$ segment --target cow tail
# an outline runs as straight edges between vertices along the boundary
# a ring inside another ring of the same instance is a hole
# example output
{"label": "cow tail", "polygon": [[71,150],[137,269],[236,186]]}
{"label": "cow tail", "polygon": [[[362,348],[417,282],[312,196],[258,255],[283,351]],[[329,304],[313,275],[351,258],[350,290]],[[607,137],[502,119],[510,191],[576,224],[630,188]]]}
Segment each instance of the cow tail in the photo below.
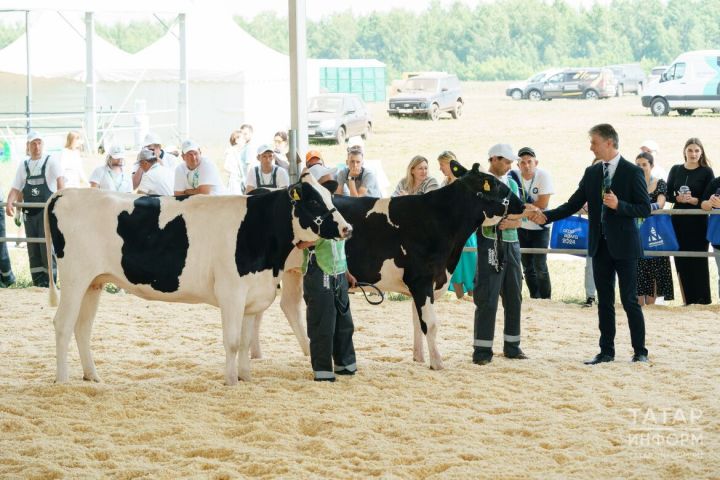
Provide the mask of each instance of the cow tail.
{"label": "cow tail", "polygon": [[48,201],[43,213],[44,219],[45,245],[48,264],[49,290],[49,305],[52,307],[57,307],[59,300],[59,293],[54,280],[54,274],[52,266],[52,238],[49,223],[49,209],[50,201]]}

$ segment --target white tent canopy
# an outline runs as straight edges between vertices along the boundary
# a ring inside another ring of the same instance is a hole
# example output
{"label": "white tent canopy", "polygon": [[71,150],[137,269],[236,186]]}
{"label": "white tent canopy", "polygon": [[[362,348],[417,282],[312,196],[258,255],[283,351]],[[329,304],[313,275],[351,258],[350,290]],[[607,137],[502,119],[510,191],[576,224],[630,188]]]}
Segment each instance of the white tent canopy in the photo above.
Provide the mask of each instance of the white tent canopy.
{"label": "white tent canopy", "polygon": [[[33,77],[76,80],[82,83],[85,79],[86,66],[85,51],[85,26],[75,14],[63,14],[55,11],[31,14],[30,36],[31,40],[31,73]],[[117,78],[117,73],[130,68],[134,62],[132,55],[114,46],[95,34],[93,40],[96,80],[101,81],[111,81]],[[26,76],[27,69],[26,32],[22,36],[0,51],[0,73],[6,73]]]}

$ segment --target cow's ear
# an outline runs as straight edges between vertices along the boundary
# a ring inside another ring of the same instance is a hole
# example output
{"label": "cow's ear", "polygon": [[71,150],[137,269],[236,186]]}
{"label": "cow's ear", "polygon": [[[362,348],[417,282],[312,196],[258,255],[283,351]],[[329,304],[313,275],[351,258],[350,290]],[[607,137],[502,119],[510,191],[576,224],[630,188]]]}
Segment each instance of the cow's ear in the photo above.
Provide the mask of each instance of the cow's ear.
{"label": "cow's ear", "polygon": [[339,185],[337,181],[332,180],[328,180],[324,182],[323,181],[322,186],[325,188],[332,194],[334,194],[337,190]]}
{"label": "cow's ear", "polygon": [[474,163],[472,167],[472,171],[479,173],[480,171],[480,164],[476,162],[477,163]]}
{"label": "cow's ear", "polygon": [[270,192],[271,190],[267,189],[269,188],[260,187],[252,190],[248,193],[246,194],[249,196],[253,196],[257,195],[266,194]]}
{"label": "cow's ear", "polygon": [[295,184],[289,187],[288,188],[288,193],[290,198],[292,202],[300,201],[302,198],[302,184]]}
{"label": "cow's ear", "polygon": [[461,165],[460,163],[455,160],[451,160],[450,164],[451,170],[453,174],[456,178],[460,178],[462,177],[468,172],[466,168]]}

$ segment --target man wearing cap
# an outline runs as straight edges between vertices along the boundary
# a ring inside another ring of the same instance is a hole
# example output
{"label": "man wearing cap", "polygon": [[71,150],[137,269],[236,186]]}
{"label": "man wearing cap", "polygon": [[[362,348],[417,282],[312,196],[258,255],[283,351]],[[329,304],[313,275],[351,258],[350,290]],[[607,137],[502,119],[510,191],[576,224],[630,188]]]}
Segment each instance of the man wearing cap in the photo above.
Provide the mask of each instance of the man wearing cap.
{"label": "man wearing cap", "polygon": [[143,172],[140,183],[137,189],[137,193],[152,195],[165,195],[169,196],[173,195],[173,191],[171,182],[164,168],[158,164],[157,158],[152,150],[146,149],[142,149],[138,155],[138,160],[136,163]]}
{"label": "man wearing cap", "polygon": [[324,165],[324,161],[321,152],[317,150],[309,150],[306,154],[306,167],[309,168],[316,164]]}
{"label": "man wearing cap", "polygon": [[96,168],[90,175],[89,181],[92,188],[98,188],[104,190],[126,193],[132,192],[132,184],[130,176],[123,170],[125,154],[123,147],[118,145],[110,146],[105,165]]}
{"label": "man wearing cap", "polygon": [[[550,197],[554,192],[552,180],[548,172],[537,167],[538,163],[534,150],[529,147],[522,147],[518,153],[518,170],[511,170],[509,176],[519,185],[520,198],[525,202],[543,210],[547,209]],[[547,254],[522,254],[521,259],[524,276],[531,298],[540,299],[551,299],[551,283],[547,263]],[[550,230],[544,226],[539,225],[524,217],[518,231],[519,243],[520,248],[547,248],[549,244]]]}
{"label": "man wearing cap", "polygon": [[[159,136],[153,133],[148,133],[145,138],[143,148],[150,150],[153,152],[158,164],[166,169],[166,172],[169,177],[171,184],[174,177],[176,168],[180,163],[178,158],[174,155],[163,150],[161,141]],[[133,173],[133,188],[138,188],[143,174],[143,170],[138,168]]]}
{"label": "man wearing cap", "polygon": [[358,146],[352,146],[348,151],[346,162],[347,168],[340,171],[337,176],[338,188],[336,193],[355,197],[368,196],[380,198],[382,196],[376,179],[374,173],[364,167],[364,156],[362,148]]}
{"label": "man wearing cap", "polygon": [[260,164],[249,168],[246,177],[246,194],[257,188],[285,188],[289,186],[289,177],[286,170],[274,164],[274,148],[266,144],[260,146],[257,151],[257,158]]}
{"label": "man wearing cap", "polygon": [[[354,375],[357,369],[355,352],[352,338],[354,330],[347,287],[355,285],[356,281],[348,271],[344,248],[345,240],[330,240],[320,239],[314,242],[299,242],[297,248],[303,249],[303,294],[307,308],[306,317],[312,367],[315,381],[335,382],[336,375]],[[316,162],[307,171],[329,190],[334,191],[338,186],[332,179],[336,169],[330,169]]]}
{"label": "man wearing cap", "polygon": [[175,195],[193,195],[198,194],[219,195],[223,193],[219,172],[216,166],[208,159],[201,156],[201,150],[198,144],[191,140],[185,140],[182,145],[182,158],[184,163],[179,164],[176,168],[174,182],[174,191]]}
{"label": "man wearing cap", "polygon": [[[30,157],[19,165],[7,200],[6,214],[12,217],[14,213],[13,203],[21,198],[26,202],[46,202],[55,191],[64,188],[64,180],[61,163],[58,159],[43,154],[43,141],[40,135],[35,131],[28,133],[27,142],[27,150]],[[49,283],[48,260],[44,243],[28,243],[27,247],[33,286],[48,287]],[[23,209],[26,234],[28,238],[38,238],[45,237],[43,212],[42,208]],[[55,264],[53,257],[52,266],[54,276]]]}
{"label": "man wearing cap", "polygon": [[640,151],[646,153],[650,153],[653,157],[653,167],[651,171],[652,177],[657,178],[661,178],[667,182],[668,173],[661,165],[659,161],[659,145],[653,140],[645,140],[640,147]]}
{"label": "man wearing cap", "polygon": [[[477,233],[477,269],[476,282],[473,292],[473,300],[476,306],[475,315],[473,364],[484,365],[490,363],[493,357],[493,342],[499,296],[501,296],[504,309],[504,345],[503,349],[506,359],[527,359],[520,347],[520,329],[522,294],[521,264],[517,230],[522,220],[511,220],[506,218],[496,225],[482,225]],[[519,188],[517,183],[506,175],[514,162],[519,159],[509,144],[496,144],[488,151],[489,163],[489,172],[508,185],[514,194],[518,196]]]}

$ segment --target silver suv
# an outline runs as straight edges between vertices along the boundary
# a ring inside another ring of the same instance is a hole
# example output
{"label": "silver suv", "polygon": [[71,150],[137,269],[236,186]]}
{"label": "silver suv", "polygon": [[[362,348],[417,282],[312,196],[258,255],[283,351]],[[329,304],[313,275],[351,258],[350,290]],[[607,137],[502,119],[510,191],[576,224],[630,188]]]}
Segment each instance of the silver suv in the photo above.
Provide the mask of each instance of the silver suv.
{"label": "silver suv", "polygon": [[398,91],[397,95],[390,98],[387,112],[391,117],[410,116],[422,116],[434,121],[438,119],[442,112],[449,112],[452,117],[456,119],[462,115],[464,106],[460,82],[456,75],[438,72],[429,72],[408,78]]}
{"label": "silver suv", "polygon": [[372,130],[372,120],[368,110],[358,95],[335,93],[316,96],[311,98],[308,105],[308,135],[310,139],[335,141],[339,144],[346,142],[349,137],[360,135],[364,139],[368,138]]}

